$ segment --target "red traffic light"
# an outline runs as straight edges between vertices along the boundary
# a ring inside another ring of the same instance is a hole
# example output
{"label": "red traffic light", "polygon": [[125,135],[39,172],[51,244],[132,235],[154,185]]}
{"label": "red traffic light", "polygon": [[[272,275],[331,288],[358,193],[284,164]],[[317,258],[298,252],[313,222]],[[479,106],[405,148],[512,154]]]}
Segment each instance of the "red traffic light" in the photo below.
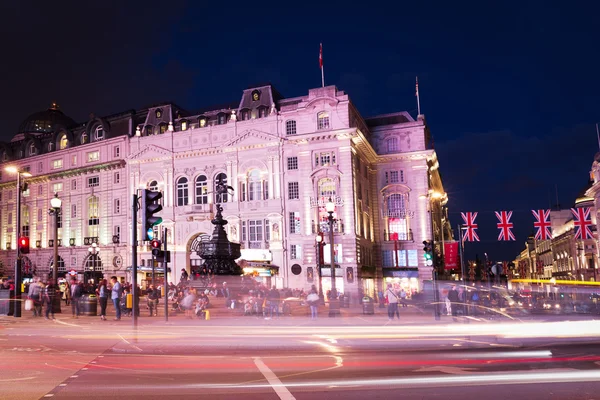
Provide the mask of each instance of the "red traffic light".
{"label": "red traffic light", "polygon": [[161,243],[160,241],[155,239],[151,241],[151,247],[154,249],[160,249],[161,245]]}
{"label": "red traffic light", "polygon": [[20,253],[25,254],[29,253],[30,247],[29,237],[23,236],[22,236],[19,238],[18,245]]}

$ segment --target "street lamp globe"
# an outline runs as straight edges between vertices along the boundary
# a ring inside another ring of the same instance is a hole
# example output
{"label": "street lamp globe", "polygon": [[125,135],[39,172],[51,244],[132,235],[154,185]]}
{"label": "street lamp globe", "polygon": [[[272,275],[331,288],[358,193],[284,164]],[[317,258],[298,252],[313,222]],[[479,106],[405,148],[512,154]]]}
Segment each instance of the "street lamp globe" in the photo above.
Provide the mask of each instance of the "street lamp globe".
{"label": "street lamp globe", "polygon": [[332,200],[331,197],[327,203],[326,202],[325,208],[328,213],[333,213],[335,210],[335,204]]}
{"label": "street lamp globe", "polygon": [[62,200],[58,197],[58,193],[55,193],[55,196],[50,200],[50,204],[52,208],[56,209],[61,208],[62,202]]}
{"label": "street lamp globe", "polygon": [[321,244],[320,243],[324,240],[323,239],[322,235],[317,235],[315,239],[317,243]]}

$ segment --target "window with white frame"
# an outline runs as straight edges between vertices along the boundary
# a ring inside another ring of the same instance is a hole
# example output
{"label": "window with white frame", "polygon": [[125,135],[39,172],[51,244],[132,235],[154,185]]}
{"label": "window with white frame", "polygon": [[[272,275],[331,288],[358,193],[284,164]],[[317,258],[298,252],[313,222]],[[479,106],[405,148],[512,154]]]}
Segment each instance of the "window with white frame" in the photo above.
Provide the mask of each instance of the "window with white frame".
{"label": "window with white frame", "polygon": [[293,234],[297,234],[301,233],[301,227],[300,212],[295,211],[297,212],[289,212],[289,217],[290,233]]}
{"label": "window with white frame", "polygon": [[99,237],[99,200],[97,196],[91,196],[88,200],[88,237]]}
{"label": "window with white frame", "polygon": [[[249,242],[254,243],[259,243],[263,241],[263,220],[248,220],[248,230]],[[254,246],[257,247],[259,246]]]}
{"label": "window with white frame", "polygon": [[29,155],[36,155],[37,153],[37,149],[35,145],[36,144],[32,142],[29,146]]}
{"label": "window with white frame", "polygon": [[77,164],[77,155],[73,155],[72,158],[72,166],[76,166]]}
{"label": "window with white frame", "polygon": [[87,155],[87,161],[90,162],[95,162],[100,160],[100,152],[98,151],[94,151],[92,152],[88,152]]}
{"label": "window with white frame", "polygon": [[398,138],[394,137],[393,137],[386,139],[386,148],[388,153],[395,152],[397,152],[399,149],[399,143]]}
{"label": "window with white frame", "polygon": [[49,142],[48,145],[48,152],[52,152],[54,149],[54,144],[53,142]]}
{"label": "window with white frame", "polygon": [[63,186],[62,182],[58,182],[60,183],[54,183],[53,186],[53,192],[55,193],[62,192],[63,188]]}
{"label": "window with white frame", "polygon": [[182,177],[177,180],[177,206],[184,206],[188,204],[189,196],[188,184],[188,180],[186,177]]}
{"label": "window with white frame", "polygon": [[96,141],[103,140],[104,138],[104,130],[102,126],[100,125],[96,127],[94,133],[94,138]]}
{"label": "window with white frame", "polygon": [[114,199],[113,203],[113,213],[116,214],[120,214],[121,204],[120,199]]}
{"label": "window with white frame", "polygon": [[336,165],[336,157],[335,152],[319,152],[315,153],[315,167],[320,167],[318,166],[324,167],[332,165]]}
{"label": "window with white frame", "polygon": [[389,180],[390,178],[390,183],[399,183],[399,175],[398,171],[390,171]]}
{"label": "window with white frame", "polygon": [[263,198],[262,194],[263,190],[263,182],[261,178],[261,172],[257,169],[253,169],[248,175],[248,200],[251,201],[262,200]]}
{"label": "window with white frame", "polygon": [[188,128],[188,121],[184,120],[182,121],[181,122],[181,131],[186,131]]}
{"label": "window with white frame", "polygon": [[294,135],[297,133],[296,126],[296,121],[294,120],[289,120],[287,121],[286,122],[286,134],[289,135]]}
{"label": "window with white frame", "polygon": [[409,240],[408,233],[408,223],[406,209],[406,196],[403,194],[392,194],[387,199],[387,221],[389,237],[389,240]]}
{"label": "window with white frame", "polygon": [[85,144],[88,143],[88,136],[86,132],[83,132],[81,135],[81,144]]}
{"label": "window with white frame", "polygon": [[52,169],[61,169],[63,166],[63,161],[62,159],[52,160]]}
{"label": "window with white frame", "polygon": [[99,176],[95,176],[93,177],[89,177],[87,180],[87,187],[98,187],[99,185]]}
{"label": "window with white frame", "polygon": [[325,111],[317,113],[317,126],[318,130],[329,129],[330,127],[330,122],[329,113]]}
{"label": "window with white frame", "polygon": [[288,199],[292,200],[293,199],[298,199],[300,198],[299,193],[299,182],[288,182]]}
{"label": "window with white frame", "polygon": [[302,258],[301,245],[296,244],[292,244],[290,247],[290,258],[293,259],[300,259]]}
{"label": "window with white frame", "polygon": [[287,169],[290,170],[298,170],[298,157],[296,156],[292,156],[294,157],[287,157]]}
{"label": "window with white frame", "polygon": [[195,204],[208,204],[208,179],[206,175],[199,175],[195,181]]}

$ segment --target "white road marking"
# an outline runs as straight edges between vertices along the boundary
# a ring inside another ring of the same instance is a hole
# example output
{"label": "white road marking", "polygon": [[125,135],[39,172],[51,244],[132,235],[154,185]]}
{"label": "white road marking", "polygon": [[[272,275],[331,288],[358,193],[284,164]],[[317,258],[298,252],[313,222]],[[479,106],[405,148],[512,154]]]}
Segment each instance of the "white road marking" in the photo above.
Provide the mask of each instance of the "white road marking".
{"label": "white road marking", "polygon": [[264,363],[260,358],[254,358],[254,362],[259,370],[267,380],[280,399],[285,400],[295,400],[295,398],[289,391],[282,383],[279,379]]}

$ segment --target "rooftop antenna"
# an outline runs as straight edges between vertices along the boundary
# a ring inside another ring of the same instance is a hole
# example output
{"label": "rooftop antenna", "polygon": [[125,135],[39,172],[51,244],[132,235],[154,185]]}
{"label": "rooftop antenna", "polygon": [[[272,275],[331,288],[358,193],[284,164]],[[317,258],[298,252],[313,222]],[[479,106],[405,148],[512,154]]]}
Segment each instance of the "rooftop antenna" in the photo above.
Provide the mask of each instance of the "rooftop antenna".
{"label": "rooftop antenna", "polygon": [[599,149],[600,151],[600,133],[598,123],[596,123],[596,128],[598,141]]}
{"label": "rooftop antenna", "polygon": [[558,192],[557,184],[555,184],[556,201],[556,204],[557,210],[560,210],[560,205],[559,201]]}

